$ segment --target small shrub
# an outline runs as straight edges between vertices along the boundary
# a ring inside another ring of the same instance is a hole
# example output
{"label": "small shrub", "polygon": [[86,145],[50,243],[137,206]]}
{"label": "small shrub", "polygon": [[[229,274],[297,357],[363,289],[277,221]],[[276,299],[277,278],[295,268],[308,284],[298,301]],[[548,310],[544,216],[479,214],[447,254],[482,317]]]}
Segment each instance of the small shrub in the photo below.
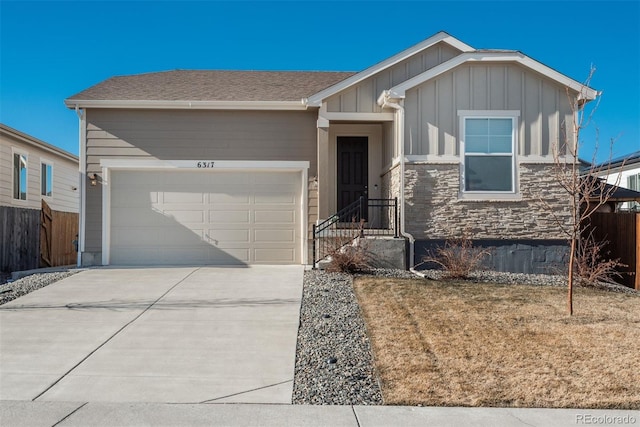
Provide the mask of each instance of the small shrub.
{"label": "small shrub", "polygon": [[582,238],[576,249],[576,267],[575,271],[581,284],[592,285],[599,282],[612,283],[616,283],[615,278],[622,278],[622,275],[618,272],[618,268],[628,266],[620,262],[620,259],[608,259],[610,252],[605,250],[609,241],[596,241],[592,231]]}
{"label": "small shrub", "polygon": [[358,237],[363,236],[364,221],[356,222],[355,220],[351,222],[350,233],[343,234],[335,238],[336,242],[335,249],[329,252],[330,261],[325,269],[330,272],[334,272],[353,273],[365,271],[369,269],[368,257],[366,249],[366,243]]}
{"label": "small shrub", "polygon": [[473,246],[472,241],[466,236],[446,240],[444,246],[436,248],[428,253],[423,259],[423,263],[433,263],[437,264],[443,268],[445,278],[454,279],[463,279],[468,278],[471,272],[478,269],[481,266],[483,258],[488,255],[488,252],[479,248]]}
{"label": "small shrub", "polygon": [[363,246],[359,244],[360,245],[348,245],[331,252],[331,260],[325,269],[330,272],[334,272],[353,273],[365,271],[369,269],[368,257],[366,251]]}

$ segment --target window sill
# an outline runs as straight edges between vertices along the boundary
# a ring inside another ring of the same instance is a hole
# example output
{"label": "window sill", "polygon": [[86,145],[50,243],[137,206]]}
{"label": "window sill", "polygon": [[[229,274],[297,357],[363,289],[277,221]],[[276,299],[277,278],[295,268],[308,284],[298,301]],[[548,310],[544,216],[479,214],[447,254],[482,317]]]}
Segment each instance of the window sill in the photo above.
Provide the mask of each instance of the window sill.
{"label": "window sill", "polygon": [[458,201],[461,202],[515,202],[522,201],[522,195],[519,193],[462,193],[462,192],[458,194]]}

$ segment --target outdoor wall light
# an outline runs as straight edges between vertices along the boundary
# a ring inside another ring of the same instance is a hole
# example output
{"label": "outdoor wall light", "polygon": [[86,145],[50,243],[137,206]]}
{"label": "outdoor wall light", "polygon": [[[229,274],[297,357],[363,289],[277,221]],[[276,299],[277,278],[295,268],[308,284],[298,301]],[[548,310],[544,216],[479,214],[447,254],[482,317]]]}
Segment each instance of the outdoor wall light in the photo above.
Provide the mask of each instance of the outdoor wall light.
{"label": "outdoor wall light", "polygon": [[92,186],[96,186],[97,184],[97,175],[94,173],[92,173],[88,175],[88,176],[90,180],[90,185]]}

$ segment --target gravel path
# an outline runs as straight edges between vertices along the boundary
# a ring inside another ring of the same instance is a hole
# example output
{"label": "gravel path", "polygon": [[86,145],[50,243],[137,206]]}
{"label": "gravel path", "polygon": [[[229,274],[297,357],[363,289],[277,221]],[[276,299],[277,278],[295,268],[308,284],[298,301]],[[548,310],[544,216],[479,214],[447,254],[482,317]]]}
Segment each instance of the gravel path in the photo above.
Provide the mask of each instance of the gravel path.
{"label": "gravel path", "polygon": [[60,280],[70,276],[76,273],[75,271],[66,271],[62,272],[56,272],[33,274],[11,282],[0,284],[0,305],[4,304],[15,299]]}

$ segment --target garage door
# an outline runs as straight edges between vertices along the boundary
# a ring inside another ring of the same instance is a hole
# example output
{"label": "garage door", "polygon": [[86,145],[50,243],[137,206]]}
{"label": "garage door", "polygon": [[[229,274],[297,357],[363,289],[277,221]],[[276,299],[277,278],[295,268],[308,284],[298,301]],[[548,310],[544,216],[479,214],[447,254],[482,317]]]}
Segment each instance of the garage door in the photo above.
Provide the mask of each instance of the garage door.
{"label": "garage door", "polygon": [[301,185],[300,172],[212,171],[132,171],[116,170],[111,172],[111,195],[110,264],[119,265],[162,264],[301,264],[301,215],[300,211]]}

